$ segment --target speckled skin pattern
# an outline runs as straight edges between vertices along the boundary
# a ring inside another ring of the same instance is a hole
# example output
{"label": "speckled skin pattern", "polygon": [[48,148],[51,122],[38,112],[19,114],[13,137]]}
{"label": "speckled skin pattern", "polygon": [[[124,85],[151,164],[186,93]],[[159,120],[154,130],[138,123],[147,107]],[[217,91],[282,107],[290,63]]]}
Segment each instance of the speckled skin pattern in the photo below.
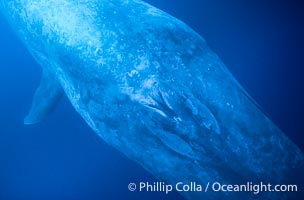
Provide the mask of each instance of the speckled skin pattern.
{"label": "speckled skin pattern", "polygon": [[[208,47],[204,39],[179,20],[148,4],[137,0],[2,0],[0,4],[2,12],[6,17],[21,40],[44,70],[44,79],[49,79],[51,84],[58,83],[76,110],[96,133],[105,141],[139,164],[162,181],[172,184],[182,181],[186,183],[193,181],[203,185],[210,181],[217,181],[228,184],[243,183],[247,181],[286,184],[295,181],[296,171],[303,169],[303,154],[260,109],[229,72],[223,63]],[[255,196],[249,193],[226,193],[203,192],[181,194],[187,199],[285,199],[288,193],[265,193]],[[39,94],[35,101],[39,105],[33,112],[37,112],[53,101]]]}

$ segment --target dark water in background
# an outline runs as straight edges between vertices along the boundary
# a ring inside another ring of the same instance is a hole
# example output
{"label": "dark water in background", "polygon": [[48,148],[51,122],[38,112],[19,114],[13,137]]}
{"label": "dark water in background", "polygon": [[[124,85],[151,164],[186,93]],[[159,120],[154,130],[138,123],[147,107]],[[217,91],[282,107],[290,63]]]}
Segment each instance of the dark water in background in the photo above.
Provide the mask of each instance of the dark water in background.
{"label": "dark water in background", "polygon": [[[29,109],[33,95],[40,79],[41,69],[18,40],[1,15],[0,20],[0,200],[46,200],[51,199],[68,200],[133,199],[182,199],[178,194],[174,193],[167,195],[160,193],[132,193],[127,190],[128,182],[148,181],[152,182],[156,180],[135,163],[126,159],[123,155],[107,145],[91,130],[74,110],[68,101],[64,98],[54,113],[43,123],[33,126],[23,126],[23,119]],[[149,0],[150,3],[181,19],[201,34],[207,41],[210,47],[219,55],[230,70],[240,82],[268,114],[273,121],[304,151],[304,105],[304,81],[303,77],[304,65],[304,7],[298,1],[223,0]]]}

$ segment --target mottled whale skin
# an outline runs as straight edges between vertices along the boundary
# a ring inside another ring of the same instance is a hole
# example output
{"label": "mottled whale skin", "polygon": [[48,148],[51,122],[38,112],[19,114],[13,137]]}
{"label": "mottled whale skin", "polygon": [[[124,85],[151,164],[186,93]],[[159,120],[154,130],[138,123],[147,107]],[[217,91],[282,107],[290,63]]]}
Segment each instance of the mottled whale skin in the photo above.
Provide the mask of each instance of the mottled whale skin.
{"label": "mottled whale skin", "polygon": [[[304,183],[295,177],[303,177],[303,154],[262,111],[238,83],[218,57],[208,47],[204,39],[181,21],[150,5],[138,0],[1,0],[0,9],[19,37],[43,69],[43,77],[34,98],[31,110],[23,123],[30,124],[40,122],[56,105],[62,94],[66,94],[72,105],[94,131],[105,141],[139,164],[159,179],[173,185],[180,181],[187,183],[193,181],[204,186],[209,182],[217,181],[224,184],[231,184],[262,181],[274,184]],[[257,196],[251,193],[217,192],[208,191],[180,193],[187,199],[286,199],[290,193],[262,193]]]}

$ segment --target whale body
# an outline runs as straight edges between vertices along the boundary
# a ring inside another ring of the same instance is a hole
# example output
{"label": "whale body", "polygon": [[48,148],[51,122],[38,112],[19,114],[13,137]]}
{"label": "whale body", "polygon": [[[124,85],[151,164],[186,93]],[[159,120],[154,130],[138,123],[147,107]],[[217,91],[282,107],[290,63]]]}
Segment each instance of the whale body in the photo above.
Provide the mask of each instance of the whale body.
{"label": "whale body", "polygon": [[[205,40],[184,23],[164,12],[144,2],[135,0],[1,0],[0,9],[30,53],[44,70],[41,83],[34,96],[32,107],[23,123],[33,124],[41,121],[53,110],[63,93],[67,96],[73,106],[92,129],[106,142],[140,165],[159,179],[173,185],[179,182],[201,184],[204,188],[208,183],[217,182],[224,184],[244,184],[248,181],[255,183],[262,182],[275,184],[304,183],[299,177],[303,177],[304,161],[303,154],[265,114],[234,78],[214,52],[210,50]],[[255,195],[249,192],[242,193],[232,192],[181,192],[186,199],[286,199],[290,193],[279,193],[267,192]]]}

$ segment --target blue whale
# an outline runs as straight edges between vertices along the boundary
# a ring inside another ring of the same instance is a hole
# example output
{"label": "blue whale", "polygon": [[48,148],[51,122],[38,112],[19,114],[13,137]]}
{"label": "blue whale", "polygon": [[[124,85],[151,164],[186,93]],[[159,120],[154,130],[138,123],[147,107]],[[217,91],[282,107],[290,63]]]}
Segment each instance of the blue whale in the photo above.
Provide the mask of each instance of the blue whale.
{"label": "blue whale", "polygon": [[290,184],[298,184],[298,191],[303,184],[304,155],[265,114],[234,78],[214,52],[210,50],[204,39],[184,23],[162,11],[140,0],[1,0],[0,5],[1,11],[26,47],[43,69],[41,83],[35,94],[31,109],[24,121],[25,124],[35,124],[44,119],[54,108],[62,95],[66,95],[75,109],[95,132],[106,142],[140,165],[160,180],[173,185],[179,182],[186,184],[193,182],[205,188],[210,184],[209,190],[197,192],[180,192],[187,199],[287,199],[291,193],[282,193],[266,192],[255,195],[251,192],[216,192],[211,189],[212,183],[217,182],[223,184],[245,184],[249,181],[253,183]]}

